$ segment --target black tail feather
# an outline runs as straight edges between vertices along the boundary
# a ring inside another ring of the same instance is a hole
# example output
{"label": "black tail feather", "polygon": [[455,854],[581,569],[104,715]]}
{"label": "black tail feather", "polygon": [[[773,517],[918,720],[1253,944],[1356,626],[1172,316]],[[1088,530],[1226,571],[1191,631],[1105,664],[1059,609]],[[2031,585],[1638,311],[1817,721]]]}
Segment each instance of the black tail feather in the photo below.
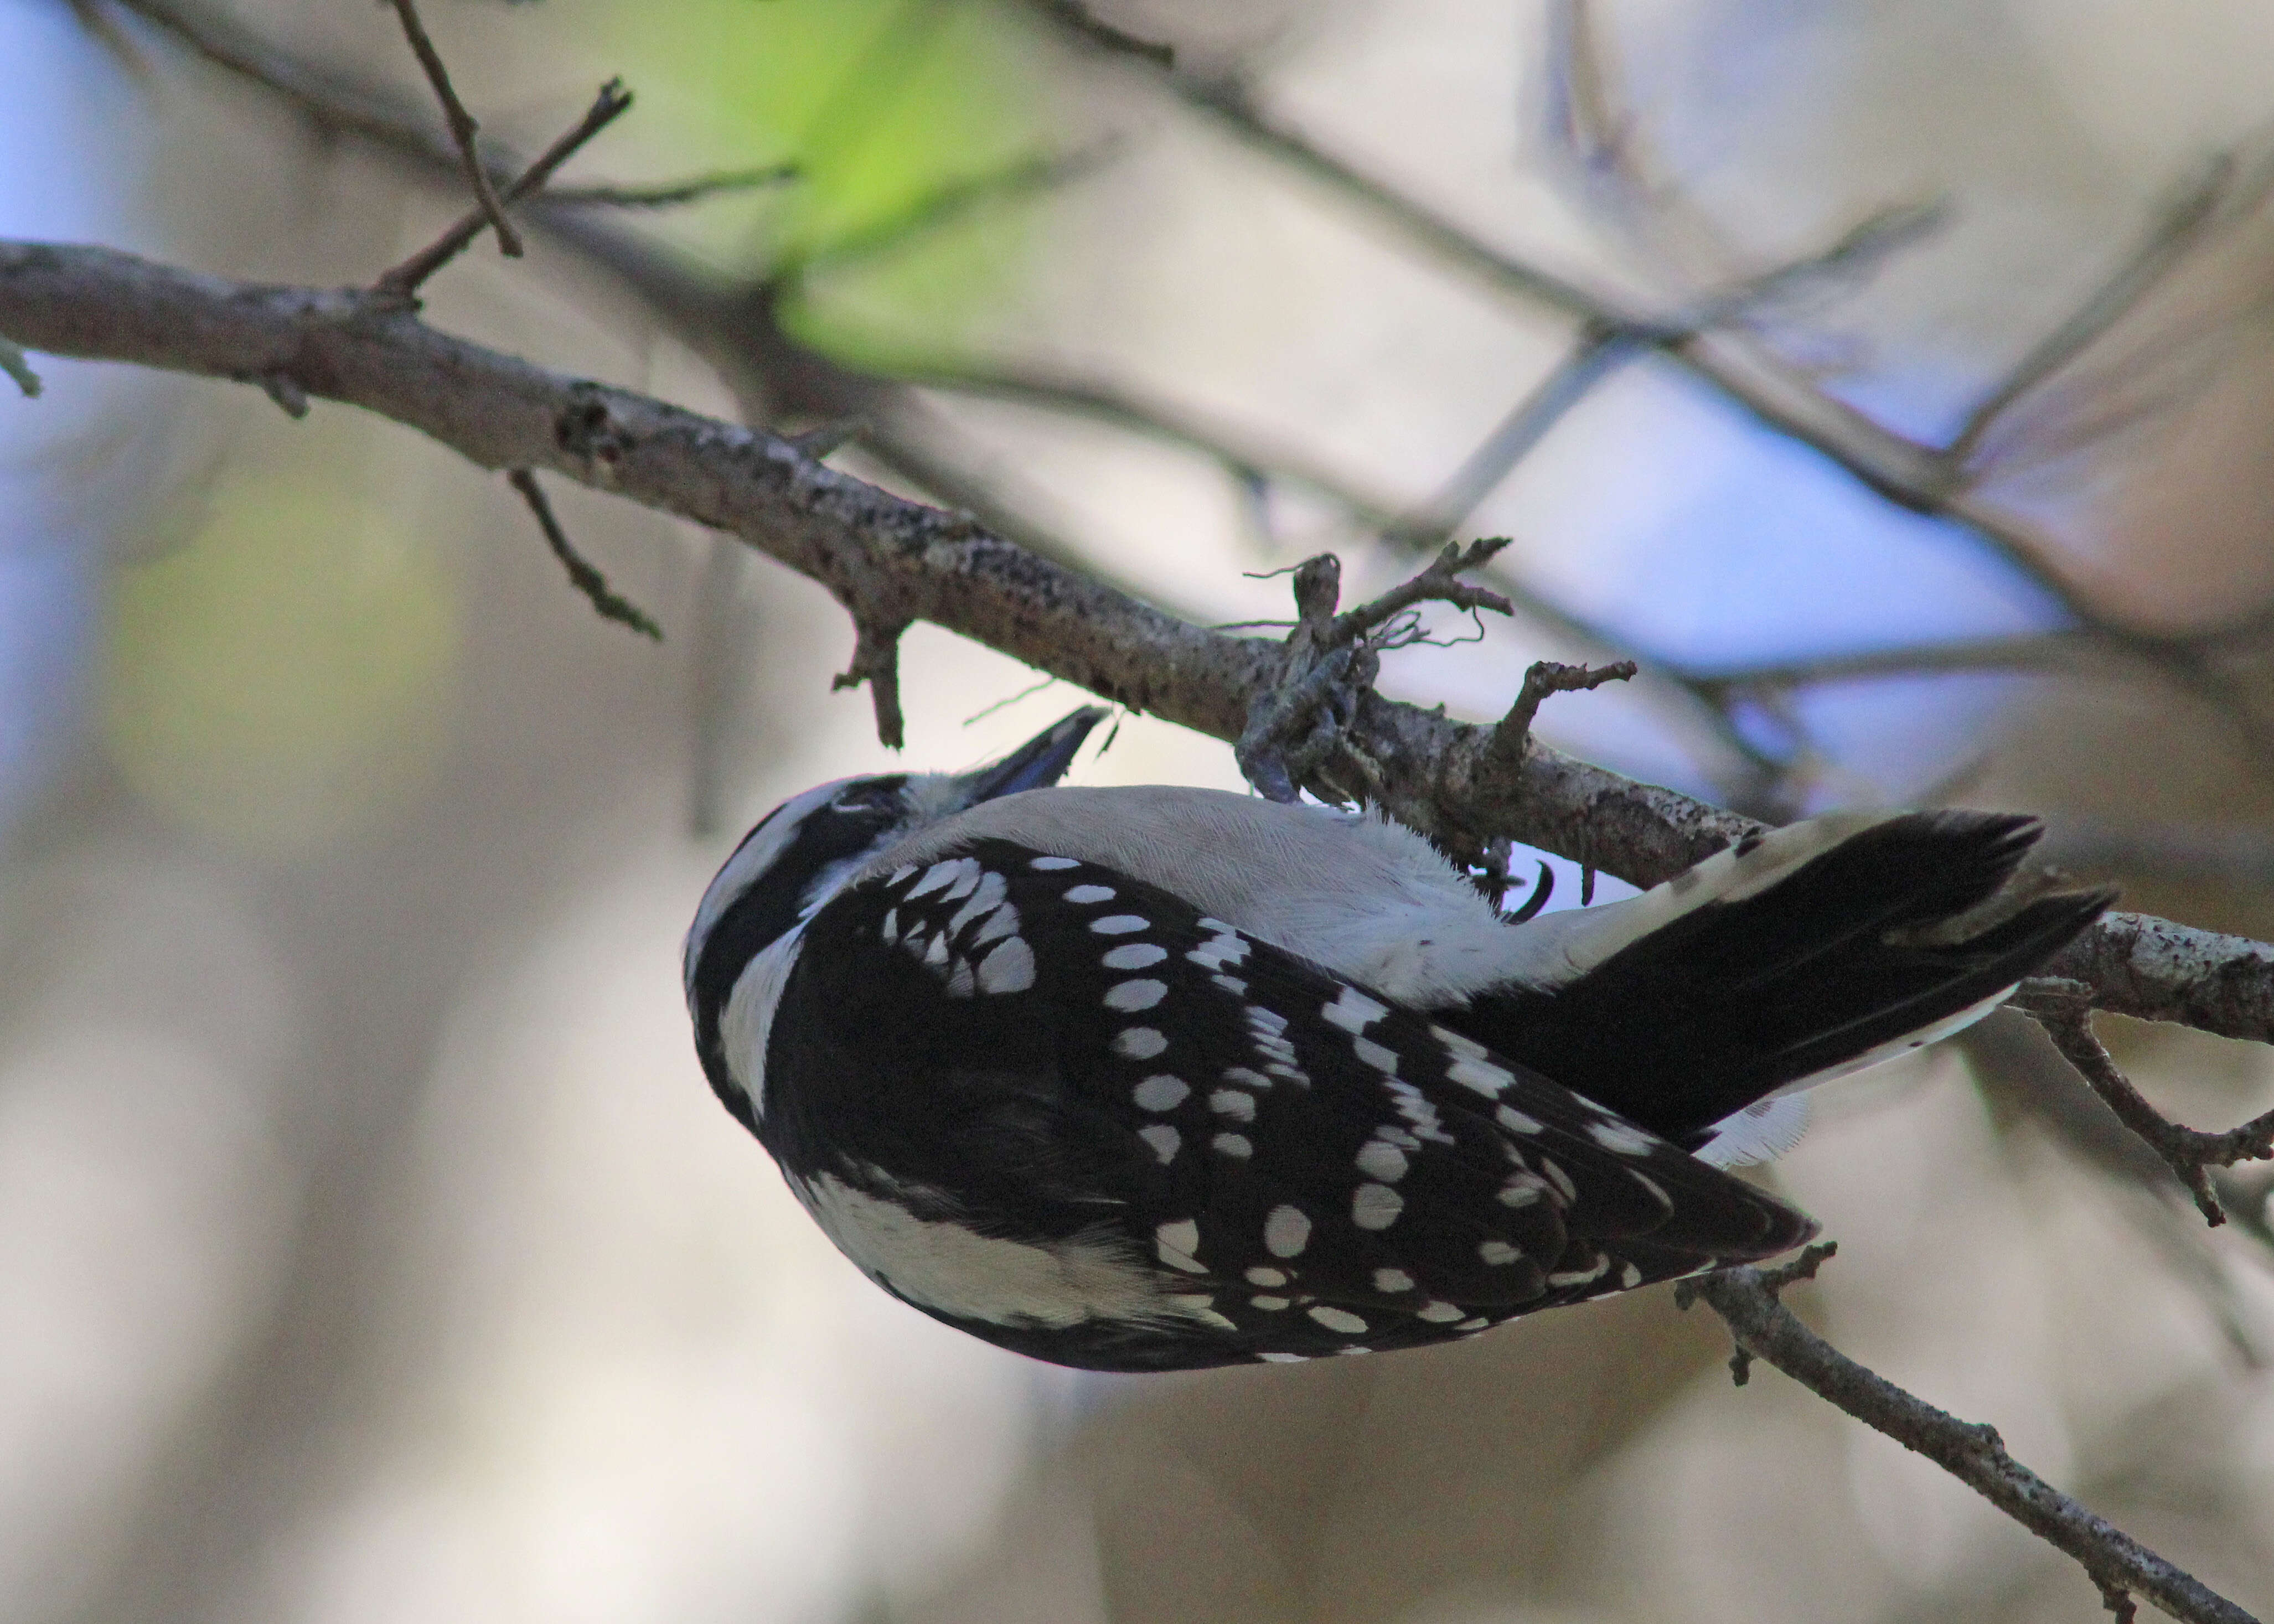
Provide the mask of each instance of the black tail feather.
{"label": "black tail feather", "polygon": [[1696,1144],[1713,1124],[1785,1086],[1911,1040],[2022,979],[2097,918],[2114,898],[2109,891],[2053,893],[2025,901],[2005,890],[2043,830],[2034,818],[2001,814],[1937,812],[1908,815],[1866,826],[1753,891],[1742,880],[1625,944],[1566,986],[1488,996],[1438,1019],[1676,1143]]}

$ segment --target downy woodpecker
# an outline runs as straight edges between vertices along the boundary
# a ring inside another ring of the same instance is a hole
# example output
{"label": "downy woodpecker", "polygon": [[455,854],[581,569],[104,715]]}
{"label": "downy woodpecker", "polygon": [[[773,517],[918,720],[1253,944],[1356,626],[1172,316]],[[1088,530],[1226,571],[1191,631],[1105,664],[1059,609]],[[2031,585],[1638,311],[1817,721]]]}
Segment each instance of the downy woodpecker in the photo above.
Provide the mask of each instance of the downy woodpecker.
{"label": "downy woodpecker", "polygon": [[1721,1169],[1779,1151],[1797,1134],[1798,1088],[1927,1043],[1977,1019],[2107,906],[2109,895],[2009,885],[2040,828],[2026,816],[1968,812],[1830,816],[1749,838],[1632,899],[1513,923],[1424,838],[1380,817],[1180,787],[1055,787],[1102,711],[1086,708],[978,772],[847,778],[789,799],[749,833],[708,889],[686,941],[683,977],[702,1064],[719,1099],[772,1152],[798,1198],[849,1259],[894,1297],[993,1343],[1061,1365],[1115,1371],[1176,1369],[1397,1349],[1475,1334],[1518,1315],[1786,1251],[1816,1232],[1809,1217]]}

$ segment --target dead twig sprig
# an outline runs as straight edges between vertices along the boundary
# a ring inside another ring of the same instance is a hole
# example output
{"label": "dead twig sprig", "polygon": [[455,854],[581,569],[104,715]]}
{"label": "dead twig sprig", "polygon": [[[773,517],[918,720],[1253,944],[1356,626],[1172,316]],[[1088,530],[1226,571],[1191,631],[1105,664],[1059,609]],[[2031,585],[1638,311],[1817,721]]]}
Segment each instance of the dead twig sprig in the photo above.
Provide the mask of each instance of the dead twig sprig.
{"label": "dead twig sprig", "polygon": [[[1813,1280],[1825,1261],[1837,1254],[1837,1242],[1823,1242],[1808,1245],[1788,1262],[1769,1267],[1754,1267],[1741,1271],[1750,1277],[1750,1284],[1780,1304],[1781,1290],[1803,1280]],[[1754,1354],[1741,1340],[1735,1344],[1728,1365],[1735,1387],[1747,1386]],[[1677,1308],[1686,1311],[1703,1295],[1704,1282],[1713,1276],[1701,1276],[1677,1282],[1674,1297]]]}
{"label": "dead twig sprig", "polygon": [[[582,119],[546,149],[501,194],[501,204],[510,204],[542,188],[553,172],[566,161],[630,107],[633,98],[619,79],[612,79],[604,84]],[[478,209],[462,217],[430,244],[381,275],[374,286],[374,293],[392,301],[410,303],[423,282],[463,251],[488,223],[488,214]]]}
{"label": "dead twig sprig", "polygon": [[1743,1267],[1717,1271],[1680,1283],[1676,1301],[1683,1306],[1702,1300],[1727,1322],[1741,1350],[1781,1371],[1846,1413],[1940,1466],[2027,1529],[2080,1562],[2112,1613],[2124,1619],[2134,1595],[2148,1597],[2172,1617],[2198,1624],[2257,1624],[2248,1613],[2067,1496],[2008,1455],[1994,1426],[1969,1423],[1917,1397],[1853,1360],[1803,1325],[1779,1299],[1782,1288],[1812,1274],[1832,1248],[1809,1247],[1796,1262],[1773,1269]]}
{"label": "dead twig sprig", "polygon": [[1493,733],[1488,748],[1491,756],[1508,771],[1519,768],[1530,746],[1532,727],[1542,703],[1555,694],[1590,691],[1611,681],[1630,680],[1638,673],[1636,662],[1623,659],[1598,668],[1549,661],[1534,662],[1527,670],[1516,701]]}
{"label": "dead twig sprig", "polygon": [[798,179],[802,172],[796,164],[784,163],[755,168],[711,172],[681,180],[641,186],[603,184],[547,189],[546,201],[553,207],[596,207],[636,209],[658,209],[685,206],[721,195],[781,185]]}
{"label": "dead twig sprig", "polygon": [[1309,559],[1292,569],[1298,621],[1283,645],[1281,680],[1253,705],[1234,753],[1246,777],[1266,798],[1291,803],[1339,749],[1369,778],[1380,778],[1349,744],[1348,734],[1359,699],[1379,674],[1380,652],[1424,641],[1417,610],[1425,603],[1442,602],[1469,612],[1513,613],[1506,596],[1460,579],[1510,545],[1507,538],[1449,545],[1420,573],[1367,602],[1338,615],[1341,560],[1330,553]]}
{"label": "dead twig sprig", "polygon": [[832,692],[867,684],[870,688],[878,740],[888,748],[898,750],[905,746],[905,720],[898,682],[898,643],[910,623],[905,620],[877,619],[855,612],[856,646],[849,668],[832,679]]}
{"label": "dead twig sprig", "polygon": [[2131,1131],[2153,1148],[2189,1191],[2210,1225],[2218,1226],[2227,1217],[2210,1181],[2210,1169],[2274,1156],[2274,1110],[2224,1132],[2203,1132],[2173,1123],[2160,1113],[2124,1074],[2090,1026],[2093,989],[2081,982],[2059,978],[2041,978],[2026,982],[2012,1002],[2038,1021],[2067,1062]]}
{"label": "dead twig sprig", "polygon": [[406,36],[442,109],[452,139],[456,146],[482,216],[494,232],[501,254],[517,259],[525,252],[521,238],[507,216],[478,148],[478,124],[456,91],[443,60],[425,27],[415,0],[390,0]]}
{"label": "dead twig sprig", "polygon": [[565,569],[573,586],[585,596],[599,616],[624,625],[654,641],[662,642],[661,628],[644,611],[611,589],[602,573],[575,549],[532,471],[524,468],[508,470],[508,480],[528,505],[550,547]]}

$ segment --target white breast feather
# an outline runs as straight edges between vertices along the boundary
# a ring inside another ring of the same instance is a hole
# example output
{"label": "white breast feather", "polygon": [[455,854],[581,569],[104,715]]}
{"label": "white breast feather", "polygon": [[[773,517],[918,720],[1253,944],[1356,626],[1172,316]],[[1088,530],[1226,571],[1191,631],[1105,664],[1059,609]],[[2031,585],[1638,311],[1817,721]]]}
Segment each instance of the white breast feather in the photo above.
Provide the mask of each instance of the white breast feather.
{"label": "white breast feather", "polygon": [[954,1222],[926,1220],[889,1199],[859,1190],[825,1172],[809,1184],[792,1179],[793,1187],[821,1227],[856,1267],[912,1301],[954,1316],[997,1324],[1030,1323],[1058,1327],[1095,1320],[1148,1323],[1191,1317],[1190,1311],[1167,1300],[1160,1272],[1131,1256],[1126,1244],[1100,1235],[1039,1244],[990,1237]]}

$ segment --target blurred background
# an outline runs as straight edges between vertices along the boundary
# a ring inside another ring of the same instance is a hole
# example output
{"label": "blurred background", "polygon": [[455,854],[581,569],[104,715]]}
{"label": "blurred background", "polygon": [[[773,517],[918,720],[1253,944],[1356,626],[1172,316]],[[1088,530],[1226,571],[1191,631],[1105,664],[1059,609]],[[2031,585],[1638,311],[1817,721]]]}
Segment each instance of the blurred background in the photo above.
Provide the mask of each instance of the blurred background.
{"label": "blurred background", "polygon": [[[257,392],[36,359],[47,393],[0,413],[0,1620],[341,1624],[2044,1620],[2098,1616],[2090,1584],[1957,1485],[1765,1370],[1733,1389],[1720,1325],[1655,1289],[1427,1353],[1169,1378],[1074,1378],[970,1342],[882,1297],[832,1252],[701,1081],[679,1005],[677,939],[740,830],[787,793],[885,763],[862,694],[831,692],[852,630],[822,591],[734,544],[576,490],[554,496],[569,534],[666,631],[659,647],[591,613],[507,486],[400,430],[323,404],[296,422]],[[1284,566],[1329,546],[1371,592],[1449,536],[1514,535],[1496,576],[1525,613],[1390,657],[1385,689],[1489,718],[1533,658],[1642,659],[1639,681],[1550,704],[1542,732],[1597,761],[1763,815],[1944,801],[2044,812],[2058,861],[2188,923],[2274,935],[2274,18],[2252,0],[1125,0],[1096,15],[1178,51],[1172,69],[1048,4],[984,0],[427,0],[427,20],[488,138],[533,153],[621,72],[639,103],[566,171],[520,262],[480,244],[429,287],[436,322],[540,361],[793,431],[855,422],[837,461],[1210,622],[1284,616]],[[2016,1017],[1845,1086],[1774,1177],[1842,1247],[1796,1304],[1856,1357],[2007,1438],[2020,1458],[2255,1611],[2274,1611],[2274,1265],[2263,1176],[2225,1182],[2235,1222],[2212,1232]],[[0,0],[0,234],[109,243],[218,274],[366,283],[464,207],[425,88],[386,7]],[[973,764],[1080,703],[1011,661],[920,626],[902,650],[911,765]],[[2225,1128],[2274,1097],[2266,1050],[2103,1019],[2120,1060],[2180,1120]],[[1076,779],[1239,786],[1228,747],[1133,717]],[[673,207],[574,192],[724,177]],[[1638,343],[1622,315],[1703,337]]]}

